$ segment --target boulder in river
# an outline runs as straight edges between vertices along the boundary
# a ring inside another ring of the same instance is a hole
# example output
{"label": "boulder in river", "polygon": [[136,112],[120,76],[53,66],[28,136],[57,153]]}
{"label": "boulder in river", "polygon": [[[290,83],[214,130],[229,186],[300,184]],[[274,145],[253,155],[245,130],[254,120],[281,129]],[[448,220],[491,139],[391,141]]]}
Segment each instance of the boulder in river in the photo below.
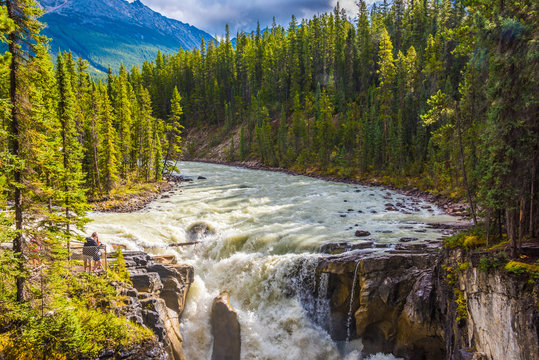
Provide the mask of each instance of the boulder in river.
{"label": "boulder in river", "polygon": [[399,239],[399,242],[408,242],[418,240],[418,238],[416,237],[403,237]]}
{"label": "boulder in river", "polygon": [[240,325],[238,319],[237,313],[233,307],[229,303],[228,293],[224,292],[215,298],[212,306],[211,317],[211,325],[212,333],[214,338],[212,354],[211,360],[240,360],[241,344]]}
{"label": "boulder in river", "polygon": [[363,230],[358,230],[355,232],[355,236],[358,237],[363,237],[371,235],[371,233],[367,231]]}
{"label": "boulder in river", "polygon": [[202,222],[198,222],[189,226],[186,231],[186,235],[188,242],[194,242],[202,240],[202,239],[207,236],[212,235],[216,232],[206,223]]}
{"label": "boulder in river", "polygon": [[367,239],[366,241],[362,241],[357,243],[342,242],[336,243],[331,243],[325,244],[320,247],[320,252],[330,254],[339,254],[348,251],[372,248],[374,243],[374,240]]}

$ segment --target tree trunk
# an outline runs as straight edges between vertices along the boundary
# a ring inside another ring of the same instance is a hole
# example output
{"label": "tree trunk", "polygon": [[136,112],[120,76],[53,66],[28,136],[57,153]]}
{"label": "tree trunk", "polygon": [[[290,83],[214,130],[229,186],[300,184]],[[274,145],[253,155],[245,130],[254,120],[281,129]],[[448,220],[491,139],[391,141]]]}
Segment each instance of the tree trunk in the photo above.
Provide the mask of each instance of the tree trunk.
{"label": "tree trunk", "polygon": [[163,172],[162,170],[162,175],[164,175],[167,169],[167,167],[166,165],[169,159],[170,154],[172,145],[171,146],[172,140],[172,136],[171,134],[167,134],[169,135],[167,151],[164,161]]}
{"label": "tree trunk", "polygon": [[525,234],[525,214],[526,200],[523,192],[520,198],[519,218],[519,222],[518,243],[518,249],[520,253],[521,251],[523,238]]}
{"label": "tree trunk", "polygon": [[[12,107],[10,133],[10,139],[11,151],[17,161],[20,161],[20,145],[19,141],[20,135],[20,130],[19,126],[22,119],[21,86],[19,82],[18,75],[22,53],[19,47],[19,39],[14,30],[9,36],[9,45],[8,49],[12,56],[10,67],[10,99]],[[23,224],[23,216],[22,193],[20,186],[22,183],[22,170],[17,163],[13,175],[15,184],[14,197],[15,225],[17,233],[13,241],[13,250],[20,259],[19,267],[20,273],[24,273],[24,265],[25,261],[24,250],[24,239],[22,234]],[[17,297],[17,301],[22,303],[25,299],[25,278],[21,276],[16,277]],[[12,0],[7,0],[6,5],[9,18],[15,21],[18,16],[15,2]]]}
{"label": "tree trunk", "polygon": [[489,248],[489,242],[490,228],[491,210],[489,209],[487,209],[486,222],[486,247]]}
{"label": "tree trunk", "polygon": [[458,109],[456,115],[457,120],[458,136],[460,156],[464,186],[465,186],[467,197],[471,212],[474,225],[478,224],[475,212],[474,204],[472,198],[467,179],[467,172],[466,172],[464,156],[462,141],[462,134],[460,116]]}
{"label": "tree trunk", "polygon": [[529,225],[529,232],[530,238],[534,238],[534,230],[535,232],[534,225],[534,204],[535,186],[536,166],[534,165],[532,169],[531,187],[530,196],[530,207],[529,214],[530,218]]}
{"label": "tree trunk", "polygon": [[[67,205],[65,209],[65,214],[67,223],[66,225],[67,243],[67,249],[68,255],[67,259],[70,260],[71,260],[70,253],[70,232],[69,213],[69,208]],[[69,201],[68,198],[67,201]]]}
{"label": "tree trunk", "polygon": [[100,175],[98,163],[97,139],[97,138],[95,130],[95,118],[96,117],[92,118],[92,137],[93,159],[93,163],[95,174],[96,174],[97,186],[99,193],[102,194],[101,180]]}
{"label": "tree trunk", "polygon": [[510,240],[511,246],[511,255],[512,257],[516,257],[517,253],[517,247],[516,224],[516,210],[514,209],[506,209],[506,228],[508,239]]}
{"label": "tree trunk", "polygon": [[498,224],[498,237],[500,241],[503,239],[502,232],[502,210],[497,210]]}

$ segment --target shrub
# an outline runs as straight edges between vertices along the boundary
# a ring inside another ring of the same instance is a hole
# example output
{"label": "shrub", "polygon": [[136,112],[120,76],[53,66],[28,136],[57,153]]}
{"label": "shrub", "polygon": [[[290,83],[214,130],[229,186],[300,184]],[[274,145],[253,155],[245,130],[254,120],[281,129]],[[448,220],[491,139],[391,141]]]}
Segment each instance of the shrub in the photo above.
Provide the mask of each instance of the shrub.
{"label": "shrub", "polygon": [[126,262],[121,248],[118,248],[114,254],[115,259],[116,259],[115,263],[113,267],[113,273],[116,274],[118,280],[122,281],[123,282],[130,283],[130,277],[129,272],[126,266]]}
{"label": "shrub", "polygon": [[499,255],[493,256],[484,256],[480,258],[480,263],[478,267],[479,271],[487,272],[491,269],[496,269],[501,267],[507,263],[507,258],[504,252],[501,252],[497,254]]}
{"label": "shrub", "polygon": [[519,276],[527,273],[531,275],[533,279],[538,279],[539,277],[539,265],[522,263],[522,262],[513,261],[509,261],[505,266],[505,270],[511,273]]}
{"label": "shrub", "polygon": [[456,311],[457,315],[457,321],[466,320],[468,315],[467,310],[467,303],[463,292],[458,289],[454,289],[454,293],[456,297],[455,304],[456,302],[457,307]]}
{"label": "shrub", "polygon": [[477,226],[469,230],[456,234],[445,239],[444,240],[444,247],[449,248],[455,248],[459,247],[469,249],[474,249],[486,245],[486,236],[484,232],[484,228],[481,226]]}
{"label": "shrub", "polygon": [[458,264],[458,268],[459,272],[462,272],[466,270],[470,267],[470,263],[468,262],[463,262],[465,263],[460,263]]}
{"label": "shrub", "polygon": [[446,281],[448,285],[452,286],[457,282],[458,278],[458,277],[455,273],[454,269],[451,267],[446,265],[442,265],[442,269],[446,271],[447,273],[445,277]]}
{"label": "shrub", "polygon": [[[120,346],[129,347],[146,341],[154,336],[150,330],[141,327],[113,313],[114,304],[122,302],[113,285],[114,277],[108,278],[86,273],[71,273],[72,263],[65,261],[55,261],[45,265],[41,272],[35,273],[27,279],[28,301],[21,304],[16,301],[15,278],[18,274],[17,261],[10,252],[0,252],[0,353],[0,358],[9,359],[95,359],[102,349]],[[122,266],[118,266],[119,274],[123,274]]]}

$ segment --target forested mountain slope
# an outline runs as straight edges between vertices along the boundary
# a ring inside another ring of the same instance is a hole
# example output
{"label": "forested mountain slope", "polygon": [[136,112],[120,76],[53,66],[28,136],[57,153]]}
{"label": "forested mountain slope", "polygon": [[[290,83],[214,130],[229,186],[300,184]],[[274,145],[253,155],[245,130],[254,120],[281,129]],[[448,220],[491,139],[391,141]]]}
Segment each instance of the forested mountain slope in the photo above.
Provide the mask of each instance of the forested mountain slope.
{"label": "forested mountain slope", "polygon": [[192,49],[198,46],[202,38],[207,40],[214,39],[211,35],[193,26],[165,17],[149,8],[139,1],[130,3],[124,0],[39,0],[40,4],[48,12],[39,19],[48,25],[42,32],[52,39],[50,45],[52,52],[56,54],[59,50],[70,50],[76,55],[88,60],[95,69],[106,73],[109,64],[116,71],[121,61],[129,68],[134,65],[155,57],[158,50],[167,53],[175,53],[180,47],[184,49]]}
{"label": "forested mountain slope", "polygon": [[191,157],[208,157],[200,148],[210,149],[225,142],[229,160],[257,160],[266,165],[363,178],[375,176],[402,185],[414,180],[414,185],[467,199],[474,216],[480,211],[487,220],[505,218],[512,239],[534,233],[536,224],[538,124],[537,115],[538,51],[537,1],[503,2],[432,0],[396,1],[367,9],[365,1],[359,1],[357,17],[354,22],[340,9],[298,22],[294,17],[287,28],[275,25],[265,32],[238,34],[235,49],[228,37],[219,43],[209,42],[196,49],[162,57],[142,68],[142,78],[152,97],[154,116],[167,117],[173,87],[177,87],[183,96],[184,124],[189,130],[196,129],[197,136],[186,149]]}

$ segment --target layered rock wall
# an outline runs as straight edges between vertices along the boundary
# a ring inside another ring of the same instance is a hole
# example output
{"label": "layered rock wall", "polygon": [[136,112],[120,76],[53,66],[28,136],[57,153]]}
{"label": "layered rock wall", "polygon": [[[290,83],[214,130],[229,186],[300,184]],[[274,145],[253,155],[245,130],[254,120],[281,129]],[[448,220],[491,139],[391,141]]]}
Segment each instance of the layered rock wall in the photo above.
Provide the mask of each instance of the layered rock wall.
{"label": "layered rock wall", "polygon": [[156,263],[153,258],[143,252],[127,252],[124,254],[133,287],[123,288],[121,293],[126,296],[126,305],[118,310],[131,320],[141,325],[147,326],[155,333],[164,347],[170,359],[177,360],[186,360],[182,345],[183,339],[181,335],[179,326],[180,318],[184,308],[187,294],[194,277],[194,272],[192,266],[174,264],[170,259],[165,259],[167,263]]}
{"label": "layered rock wall", "polygon": [[[443,259],[443,264],[446,270],[441,269],[440,282],[446,280],[450,272],[454,273],[455,269],[462,268],[455,277],[455,283],[451,286],[454,293],[440,292],[439,302],[441,307],[447,307],[448,313],[446,324],[448,339],[448,352],[455,359],[470,358],[469,353],[476,351],[476,357],[497,360],[511,359],[518,360],[539,360],[539,284],[526,281],[526,277],[512,276],[502,269],[491,269],[487,272],[478,269],[479,258],[456,250],[445,252]],[[459,314],[454,305],[456,301],[455,288],[460,292],[467,313],[466,317],[459,322],[455,320]],[[470,349],[466,353],[463,349]]]}
{"label": "layered rock wall", "polygon": [[[319,262],[318,274],[326,273],[329,278],[325,294],[314,294],[315,298],[326,297],[329,303],[329,321],[324,325],[334,340],[361,337],[366,353],[388,352],[407,359],[461,359],[526,360],[539,360],[539,330],[538,285],[533,285],[499,270],[489,273],[478,270],[477,261],[458,251],[444,252],[438,249],[424,247],[387,252],[382,255],[359,251],[347,252],[341,255],[325,257]],[[457,276],[446,269],[462,268]],[[457,308],[458,300],[462,306]],[[469,266],[461,266],[468,262]]]}

